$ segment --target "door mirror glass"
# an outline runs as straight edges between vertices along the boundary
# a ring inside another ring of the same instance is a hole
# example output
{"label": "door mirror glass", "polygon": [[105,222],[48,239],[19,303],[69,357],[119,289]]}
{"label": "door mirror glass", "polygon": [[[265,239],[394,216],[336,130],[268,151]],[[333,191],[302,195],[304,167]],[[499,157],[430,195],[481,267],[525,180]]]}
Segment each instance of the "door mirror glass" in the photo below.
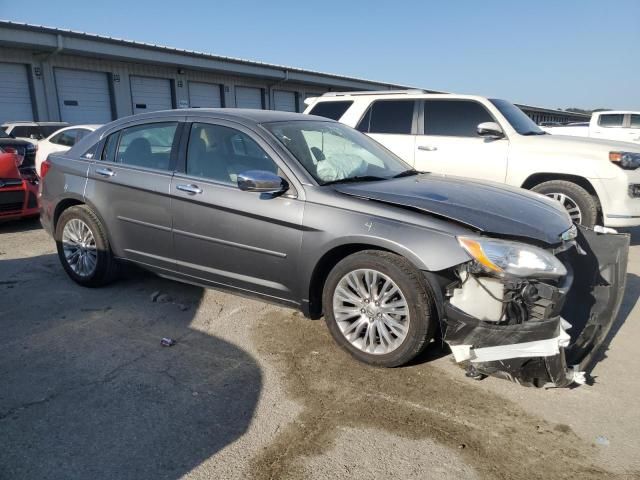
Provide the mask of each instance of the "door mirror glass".
{"label": "door mirror glass", "polygon": [[280,193],[285,191],[289,188],[287,182],[279,176],[271,172],[262,170],[250,170],[242,173],[238,174],[237,179],[238,188],[243,191],[267,193]]}
{"label": "door mirror glass", "polygon": [[504,137],[504,133],[501,127],[495,122],[484,122],[477,125],[477,132],[479,136],[487,138],[492,138],[496,139]]}

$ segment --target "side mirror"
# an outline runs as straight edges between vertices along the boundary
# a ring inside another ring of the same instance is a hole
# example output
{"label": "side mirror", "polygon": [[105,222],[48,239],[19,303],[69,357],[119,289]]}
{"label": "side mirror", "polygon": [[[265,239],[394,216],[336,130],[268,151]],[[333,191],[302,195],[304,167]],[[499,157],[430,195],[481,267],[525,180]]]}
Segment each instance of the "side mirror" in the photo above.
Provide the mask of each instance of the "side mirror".
{"label": "side mirror", "polygon": [[260,170],[251,170],[238,174],[237,179],[238,188],[243,191],[266,193],[280,193],[286,191],[289,187],[288,183],[282,178],[272,172]]}
{"label": "side mirror", "polygon": [[493,139],[499,139],[504,137],[504,133],[500,125],[495,122],[482,122],[477,127],[477,134],[482,137]]}

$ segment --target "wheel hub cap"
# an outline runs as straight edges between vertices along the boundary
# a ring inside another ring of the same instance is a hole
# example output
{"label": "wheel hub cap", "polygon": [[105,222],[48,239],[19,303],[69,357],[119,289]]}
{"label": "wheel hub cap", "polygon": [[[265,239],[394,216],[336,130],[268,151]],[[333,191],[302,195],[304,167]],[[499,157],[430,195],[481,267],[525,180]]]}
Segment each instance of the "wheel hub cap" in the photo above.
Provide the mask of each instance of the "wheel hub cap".
{"label": "wheel hub cap", "polygon": [[65,226],[63,230],[62,239],[63,252],[68,265],[76,274],[82,277],[90,276],[95,270],[97,263],[97,251],[94,237],[88,225],[80,219],[71,219]]}
{"label": "wheel hub cap", "polygon": [[339,328],[346,339],[355,347],[367,353],[374,354],[386,354],[394,351],[401,345],[407,336],[410,318],[408,305],[402,291],[387,275],[372,269],[359,269],[349,273],[340,280],[334,292],[333,299],[333,313]]}
{"label": "wheel hub cap", "polygon": [[580,224],[582,220],[582,214],[580,209],[575,200],[565,194],[561,193],[548,193],[545,195],[561,203],[570,215],[572,222]]}

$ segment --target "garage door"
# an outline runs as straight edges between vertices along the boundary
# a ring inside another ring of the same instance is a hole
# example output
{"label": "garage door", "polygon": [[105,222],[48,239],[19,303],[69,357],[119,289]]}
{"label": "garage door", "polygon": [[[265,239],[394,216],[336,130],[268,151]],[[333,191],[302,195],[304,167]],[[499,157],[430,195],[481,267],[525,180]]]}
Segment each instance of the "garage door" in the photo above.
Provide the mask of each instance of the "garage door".
{"label": "garage door", "polygon": [[10,121],[33,120],[33,111],[30,91],[27,73],[27,69],[25,65],[9,63],[0,63],[0,123]]}
{"label": "garage door", "polygon": [[104,124],[113,121],[111,96],[109,86],[109,82],[107,74],[103,72],[97,72],[55,68],[55,77],[61,120],[74,124]]}
{"label": "garage door", "polygon": [[293,112],[297,112],[296,103],[296,96],[294,92],[278,90],[274,90],[274,109],[279,110]]}
{"label": "garage door", "polygon": [[217,108],[222,107],[221,96],[221,85],[217,84],[211,84],[199,82],[189,82],[189,105],[193,108]]}
{"label": "garage door", "polygon": [[258,88],[248,87],[235,87],[236,106],[240,108],[263,109],[262,94],[262,89]]}
{"label": "garage door", "polygon": [[157,78],[135,76],[131,76],[130,80],[133,109],[134,114],[160,110],[173,109],[172,94],[170,80]]}

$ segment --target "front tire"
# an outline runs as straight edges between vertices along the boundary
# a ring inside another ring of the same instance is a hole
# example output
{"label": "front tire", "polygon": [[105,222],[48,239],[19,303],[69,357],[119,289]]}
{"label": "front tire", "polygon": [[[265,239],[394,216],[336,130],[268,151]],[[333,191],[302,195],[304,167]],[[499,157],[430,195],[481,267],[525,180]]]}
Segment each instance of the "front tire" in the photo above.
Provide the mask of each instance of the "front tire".
{"label": "front tire", "polygon": [[78,205],[69,208],[62,213],[57,223],[55,236],[58,254],[61,264],[70,278],[80,285],[87,287],[97,287],[105,285],[114,280],[117,274],[117,263],[113,257],[104,227],[95,213],[87,205]]}
{"label": "front tire", "polygon": [[532,191],[545,195],[560,202],[568,212],[573,222],[581,224],[592,228],[596,223],[598,215],[598,204],[596,199],[584,188],[572,182],[563,180],[552,180],[537,185],[532,188]]}
{"label": "front tire", "polygon": [[425,348],[435,332],[437,318],[433,294],[424,276],[404,258],[389,252],[366,250],[349,256],[339,262],[328,275],[323,292],[323,307],[327,326],[335,341],[357,359],[372,365],[384,367],[396,367],[409,362]]}

